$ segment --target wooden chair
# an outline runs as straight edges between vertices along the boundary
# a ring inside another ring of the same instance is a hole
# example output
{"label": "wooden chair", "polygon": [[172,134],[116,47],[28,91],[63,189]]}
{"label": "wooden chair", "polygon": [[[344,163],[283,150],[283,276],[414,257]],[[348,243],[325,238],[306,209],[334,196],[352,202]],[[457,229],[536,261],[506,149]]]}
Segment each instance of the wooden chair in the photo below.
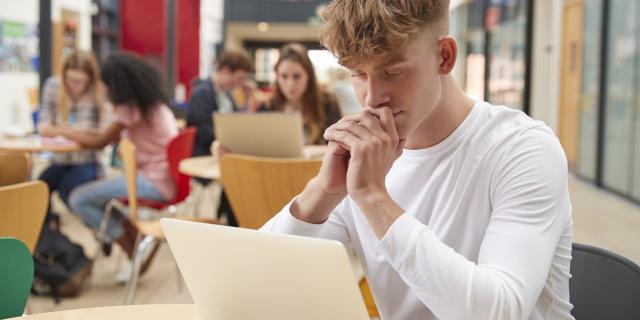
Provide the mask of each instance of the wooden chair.
{"label": "wooden chair", "polygon": [[269,158],[232,154],[227,154],[220,159],[221,181],[230,203],[231,207],[240,227],[255,229],[259,228],[284,207],[292,198],[303,190],[309,180],[317,174],[321,164],[320,160]]}
{"label": "wooden chair", "polygon": [[34,266],[33,259],[26,245],[20,240],[10,237],[0,237],[0,319],[12,317],[18,317],[23,314],[29,295],[32,284],[34,273]]}
{"label": "wooden chair", "polygon": [[0,188],[0,204],[2,204],[2,208],[0,208],[0,236],[5,237],[13,237],[23,242],[27,247],[29,252],[33,254],[44,221],[49,199],[49,194],[47,185],[41,181],[33,181],[1,187]]}
{"label": "wooden chair", "polygon": [[29,160],[26,154],[22,153],[0,153],[0,187],[25,182],[29,180]]}
{"label": "wooden chair", "polygon": [[[220,159],[221,181],[235,216],[240,227],[258,229],[285,206],[289,201],[303,190],[310,179],[317,175],[323,160],[267,158],[233,154],[227,154]],[[375,317],[379,316],[373,297],[364,276],[359,282],[361,292],[370,316]]]}
{"label": "wooden chair", "polygon": [[[157,241],[165,241],[166,239],[161,227],[159,220],[138,220],[138,209],[139,203],[137,195],[137,187],[136,180],[137,174],[136,147],[129,139],[120,140],[119,150],[124,166],[124,170],[127,189],[127,205],[116,199],[110,201],[110,206],[122,207],[127,206],[131,223],[138,229],[138,236],[133,257],[133,265],[130,277],[125,288],[125,293],[124,304],[131,304],[134,302],[136,289],[140,270],[142,263],[142,257],[144,252]],[[217,223],[217,220],[194,217],[179,216],[172,218],[211,223]],[[110,217],[106,217],[101,224],[98,234],[104,234],[104,229]],[[105,212],[109,214],[111,210]]]}

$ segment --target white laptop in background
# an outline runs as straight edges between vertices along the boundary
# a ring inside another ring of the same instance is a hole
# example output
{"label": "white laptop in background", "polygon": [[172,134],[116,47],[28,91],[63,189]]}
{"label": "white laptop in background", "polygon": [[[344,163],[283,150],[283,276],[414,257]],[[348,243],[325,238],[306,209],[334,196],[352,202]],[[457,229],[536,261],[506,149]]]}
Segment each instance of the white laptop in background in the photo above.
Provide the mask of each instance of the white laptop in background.
{"label": "white laptop in background", "polygon": [[276,319],[281,320],[364,320],[369,318],[348,258],[346,249],[336,241],[270,233],[246,229],[163,218],[161,224],[172,252],[202,318],[208,320]]}
{"label": "white laptop in background", "polygon": [[234,153],[265,157],[288,158],[302,157],[304,144],[303,122],[301,116],[296,113],[270,112],[261,112],[257,113],[213,113],[215,136],[222,146]]}

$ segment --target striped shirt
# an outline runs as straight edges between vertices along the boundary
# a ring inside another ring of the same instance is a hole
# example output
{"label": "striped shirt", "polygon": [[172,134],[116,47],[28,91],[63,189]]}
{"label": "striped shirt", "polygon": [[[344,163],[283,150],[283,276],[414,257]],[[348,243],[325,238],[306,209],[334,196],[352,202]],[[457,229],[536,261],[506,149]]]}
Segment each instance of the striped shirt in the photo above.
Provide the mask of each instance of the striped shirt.
{"label": "striped shirt", "polygon": [[[66,123],[73,128],[83,129],[100,127],[100,109],[93,93],[87,93],[76,101],[69,100],[70,104],[69,109],[69,115]],[[60,114],[58,114],[58,91],[61,84],[61,79],[57,77],[50,77],[45,83],[42,96],[42,103],[39,111],[38,120],[38,126],[47,125],[63,125],[65,122]],[[77,165],[97,162],[99,150],[84,150],[82,151],[67,153],[55,153],[53,157],[53,163],[60,165]]]}

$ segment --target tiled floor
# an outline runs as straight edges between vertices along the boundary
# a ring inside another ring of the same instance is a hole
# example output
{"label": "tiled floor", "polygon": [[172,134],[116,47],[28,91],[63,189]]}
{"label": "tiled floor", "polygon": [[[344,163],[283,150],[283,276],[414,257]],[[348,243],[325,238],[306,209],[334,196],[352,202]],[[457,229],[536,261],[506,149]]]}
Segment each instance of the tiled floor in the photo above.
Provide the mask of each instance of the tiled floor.
{"label": "tiled floor", "polygon": [[[574,241],[591,244],[612,250],[640,263],[640,206],[619,197],[598,189],[590,184],[572,177],[570,183],[573,207],[574,229]],[[99,306],[116,305],[121,303],[124,286],[115,284],[114,279],[119,267],[124,263],[125,257],[116,248],[110,257],[101,257],[96,261],[90,286],[79,298],[67,298],[57,305],[49,297],[31,297],[29,304],[29,313],[37,313],[58,310]],[[151,303],[187,303],[193,301],[185,288],[179,291],[178,286],[176,266],[166,243],[161,248],[149,271],[139,282],[136,303],[142,304]],[[63,213],[64,232],[76,241],[82,244],[91,256],[96,250],[92,234],[74,217],[69,214],[59,202],[55,202],[53,206]],[[217,191],[205,189],[204,205],[200,212],[213,212]]]}

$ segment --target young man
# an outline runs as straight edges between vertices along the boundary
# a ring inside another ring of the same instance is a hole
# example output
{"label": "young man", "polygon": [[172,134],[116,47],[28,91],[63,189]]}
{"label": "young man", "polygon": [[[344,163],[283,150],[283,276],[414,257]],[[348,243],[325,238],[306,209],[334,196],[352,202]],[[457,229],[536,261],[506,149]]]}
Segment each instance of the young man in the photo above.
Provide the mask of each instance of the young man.
{"label": "young man", "polygon": [[[197,130],[193,151],[193,156],[202,156],[211,155],[211,145],[215,138],[214,133],[212,116],[214,112],[228,113],[238,111],[229,92],[244,83],[252,69],[252,62],[245,52],[225,50],[216,60],[213,71],[209,79],[201,82],[195,87],[191,96],[187,113],[187,126],[195,126]],[[234,216],[225,193],[223,192],[220,198],[220,204],[218,208],[218,216],[226,216],[230,225],[237,226],[237,222]],[[196,178],[202,185],[208,185],[209,179]]]}
{"label": "young man", "polygon": [[334,0],[323,13],[322,41],[352,73],[353,84],[364,111],[345,117],[324,132],[330,146],[319,173],[294,200],[262,228],[268,231],[336,239],[355,249],[360,257],[382,319],[570,319],[569,287],[571,250],[571,208],[568,195],[566,158],[557,139],[548,127],[515,110],[469,99],[456,85],[450,74],[457,56],[456,42],[448,33],[448,0],[400,0],[396,1]]}
{"label": "young man", "polygon": [[229,92],[243,83],[247,78],[252,69],[252,64],[250,58],[244,52],[234,51],[224,51],[217,59],[211,77],[205,81],[200,82],[194,89],[189,102],[189,108],[187,114],[187,126],[197,126],[197,133],[194,148],[193,156],[211,155],[210,148],[214,138],[212,115],[215,112],[235,112],[236,108],[233,100],[230,96]]}

